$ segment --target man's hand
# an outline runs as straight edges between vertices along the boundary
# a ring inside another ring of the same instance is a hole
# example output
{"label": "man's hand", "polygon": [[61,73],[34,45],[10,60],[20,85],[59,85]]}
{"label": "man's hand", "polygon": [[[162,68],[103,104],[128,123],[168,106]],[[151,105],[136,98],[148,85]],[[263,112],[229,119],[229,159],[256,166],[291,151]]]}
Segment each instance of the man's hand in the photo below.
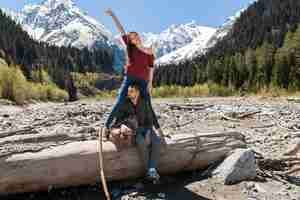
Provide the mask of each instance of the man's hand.
{"label": "man's hand", "polygon": [[110,8],[105,11],[106,15],[111,16],[115,15],[114,14],[113,12]]}
{"label": "man's hand", "polygon": [[128,127],[126,125],[122,124],[120,128],[121,129],[121,133],[125,133],[125,134],[133,131]]}
{"label": "man's hand", "polygon": [[106,139],[109,140],[110,134],[110,130],[111,129],[104,127],[103,132]]}

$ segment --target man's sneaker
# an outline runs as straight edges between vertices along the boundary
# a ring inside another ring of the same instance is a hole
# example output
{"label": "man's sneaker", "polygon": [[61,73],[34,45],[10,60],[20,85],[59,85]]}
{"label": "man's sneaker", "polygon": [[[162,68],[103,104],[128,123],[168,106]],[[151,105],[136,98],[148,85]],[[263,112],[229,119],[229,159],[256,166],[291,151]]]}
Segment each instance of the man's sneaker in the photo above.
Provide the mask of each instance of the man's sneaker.
{"label": "man's sneaker", "polygon": [[160,178],[160,176],[155,168],[150,168],[147,173],[147,179],[153,181],[154,182],[158,182]]}

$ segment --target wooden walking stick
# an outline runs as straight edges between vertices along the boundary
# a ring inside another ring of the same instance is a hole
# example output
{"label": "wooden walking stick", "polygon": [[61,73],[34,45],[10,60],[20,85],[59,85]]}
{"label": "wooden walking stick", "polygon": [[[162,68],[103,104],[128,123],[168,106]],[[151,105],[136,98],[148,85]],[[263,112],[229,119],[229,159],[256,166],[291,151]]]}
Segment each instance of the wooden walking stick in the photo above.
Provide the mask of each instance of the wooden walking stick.
{"label": "wooden walking stick", "polygon": [[103,148],[102,143],[103,129],[101,126],[101,130],[100,128],[98,132],[99,137],[98,148],[99,161],[100,171],[101,180],[104,192],[105,192],[105,197],[106,195],[107,200],[111,200],[110,195],[108,190],[106,181],[104,172],[103,161]]}

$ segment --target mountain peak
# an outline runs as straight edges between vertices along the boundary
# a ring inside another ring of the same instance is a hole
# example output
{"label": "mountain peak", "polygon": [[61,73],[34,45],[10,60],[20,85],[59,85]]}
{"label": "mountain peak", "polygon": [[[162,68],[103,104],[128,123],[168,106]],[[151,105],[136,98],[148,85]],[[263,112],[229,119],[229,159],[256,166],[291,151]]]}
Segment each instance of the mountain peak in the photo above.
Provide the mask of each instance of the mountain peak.
{"label": "mountain peak", "polygon": [[187,29],[199,29],[201,27],[205,28],[209,28],[211,27],[202,26],[198,24],[196,24],[198,23],[194,20],[191,21],[183,24],[173,24],[167,29],[164,31],[166,32],[174,30]]}
{"label": "mountain peak", "polygon": [[186,26],[194,26],[192,27],[197,26],[197,24],[195,20],[193,20],[191,21],[187,23],[186,22]]}
{"label": "mountain peak", "polygon": [[75,5],[74,0],[44,0],[42,3],[38,4],[29,4],[24,6],[23,11],[24,13],[28,13],[32,12],[37,9],[38,10],[44,12],[42,13],[47,13],[51,11],[52,10],[54,10],[59,7],[62,6],[66,8],[73,8]]}
{"label": "mountain peak", "polygon": [[74,1],[75,0],[44,0],[42,3],[42,5],[46,6],[50,8],[55,8],[61,5],[63,5],[67,7],[71,7],[75,4]]}

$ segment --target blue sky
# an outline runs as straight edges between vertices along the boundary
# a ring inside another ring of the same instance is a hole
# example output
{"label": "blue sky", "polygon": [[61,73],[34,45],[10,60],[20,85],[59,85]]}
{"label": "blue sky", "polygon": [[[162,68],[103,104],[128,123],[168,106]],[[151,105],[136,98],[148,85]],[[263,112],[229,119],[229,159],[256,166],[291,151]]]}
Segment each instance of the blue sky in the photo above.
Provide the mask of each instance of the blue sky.
{"label": "blue sky", "polygon": [[[113,24],[111,18],[104,14],[105,9],[110,7],[117,15],[127,31],[148,32],[153,32],[157,33],[167,28],[172,24],[178,24],[187,23],[195,20],[198,24],[206,26],[217,27],[223,24],[227,17],[235,14],[240,9],[248,5],[248,4],[254,0],[74,0],[77,5],[83,10],[106,26],[111,32],[116,33],[116,29]],[[43,1],[41,0],[0,0],[0,8],[9,8],[15,10],[20,10],[25,5],[29,3],[38,3]]]}

